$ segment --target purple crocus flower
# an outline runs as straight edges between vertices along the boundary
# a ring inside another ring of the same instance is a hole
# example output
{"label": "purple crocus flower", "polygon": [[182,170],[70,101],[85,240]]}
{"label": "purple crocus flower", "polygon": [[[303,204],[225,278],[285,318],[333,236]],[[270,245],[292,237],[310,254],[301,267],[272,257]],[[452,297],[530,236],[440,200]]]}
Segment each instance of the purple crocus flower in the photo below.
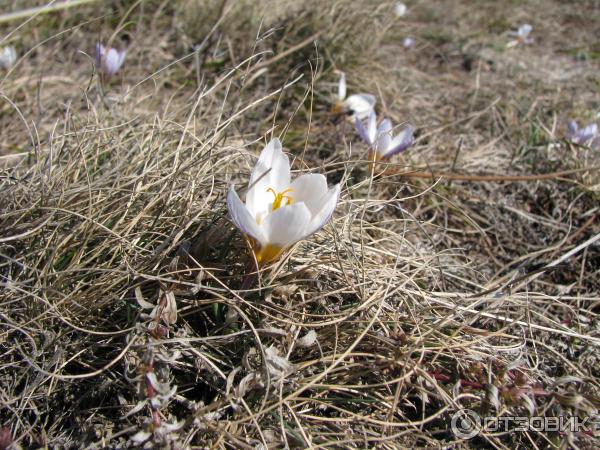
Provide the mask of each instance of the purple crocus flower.
{"label": "purple crocus flower", "polygon": [[414,142],[414,128],[410,124],[406,127],[396,136],[392,136],[392,124],[390,120],[386,118],[377,126],[376,115],[374,111],[369,114],[367,128],[360,119],[356,118],[356,128],[358,133],[365,143],[370,147],[369,158],[372,162],[388,159],[392,156],[409,148]]}
{"label": "purple crocus flower", "polygon": [[124,62],[127,50],[120,50],[110,47],[106,47],[102,44],[98,42],[96,45],[96,65],[104,81],[109,81],[112,76],[118,72]]}
{"label": "purple crocus flower", "polygon": [[580,129],[576,121],[573,120],[568,123],[568,127],[567,138],[573,143],[579,145],[586,145],[588,142],[593,147],[596,145],[600,146],[600,136],[598,136],[598,128],[596,123],[591,123],[584,127],[585,128]]}

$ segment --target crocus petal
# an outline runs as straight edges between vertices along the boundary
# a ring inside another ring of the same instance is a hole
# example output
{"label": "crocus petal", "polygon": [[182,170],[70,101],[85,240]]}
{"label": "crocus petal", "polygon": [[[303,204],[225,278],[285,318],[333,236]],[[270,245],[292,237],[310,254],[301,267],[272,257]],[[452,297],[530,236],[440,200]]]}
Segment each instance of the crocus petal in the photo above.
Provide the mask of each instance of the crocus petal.
{"label": "crocus petal", "polygon": [[338,88],[338,97],[340,101],[343,101],[346,97],[347,93],[346,78],[345,73],[341,72],[340,77]]}
{"label": "crocus petal", "polygon": [[396,2],[395,6],[394,7],[394,11],[396,15],[396,16],[401,17],[405,16],[407,12],[407,7],[404,3],[400,2]]}
{"label": "crocus petal", "polygon": [[363,141],[368,145],[372,145],[372,141],[370,139],[369,134],[362,121],[359,117],[355,117],[355,127],[357,132]]}
{"label": "crocus petal", "polygon": [[594,150],[600,150],[600,136],[596,136],[590,143],[590,148],[592,148]]}
{"label": "crocus petal", "polygon": [[282,144],[278,138],[273,138],[265,147],[261,153],[250,177],[249,188],[246,198],[246,204],[250,212],[256,217],[262,217],[271,211],[271,206],[275,196],[268,189],[280,192],[288,188],[290,184],[290,171],[289,158],[282,150]]}
{"label": "crocus petal", "polygon": [[323,200],[322,206],[318,213],[314,215],[309,225],[303,238],[306,238],[319,230],[330,220],[337,205],[340,193],[340,185],[338,184],[329,190]]}
{"label": "crocus petal", "polygon": [[319,212],[323,205],[324,199],[328,191],[326,177],[321,174],[305,174],[295,179],[289,187],[293,190],[289,193],[293,199],[294,203],[304,203],[313,216]]}
{"label": "crocus petal", "polygon": [[120,60],[119,52],[115,48],[111,48],[104,54],[104,67],[107,75],[111,76],[115,74],[119,70],[120,64],[119,62]]}
{"label": "crocus petal", "polygon": [[518,35],[524,38],[528,36],[531,32],[532,30],[532,26],[529,24],[524,24],[520,26],[518,30]]}
{"label": "crocus petal", "polygon": [[570,139],[572,137],[577,133],[578,129],[578,125],[576,121],[572,120],[568,122],[567,128],[568,126],[568,132],[567,134]]}
{"label": "crocus petal", "polygon": [[228,193],[227,200],[227,205],[231,219],[236,226],[244,233],[259,243],[264,243],[265,241],[264,233],[262,232],[255,219],[247,208],[242,202],[232,185]]}
{"label": "crocus petal", "polygon": [[17,59],[17,55],[16,50],[13,46],[6,46],[1,49],[0,54],[0,68],[9,69],[14,65]]}
{"label": "crocus petal", "polygon": [[388,158],[409,148],[414,142],[414,129],[412,126],[408,126],[400,132],[400,134],[393,138],[390,143],[383,157]]}
{"label": "crocus petal", "polygon": [[253,170],[250,178],[249,187],[261,185],[265,187],[271,187],[277,190],[281,190],[287,188],[290,183],[290,171],[289,158],[282,150],[282,144],[278,138],[273,138],[263,149]]}
{"label": "crocus petal", "polygon": [[363,120],[368,117],[371,112],[374,108],[376,100],[374,95],[369,94],[362,93],[349,96],[344,102],[344,107],[352,112],[356,116]]}
{"label": "crocus petal", "polygon": [[100,68],[102,64],[102,60],[105,52],[105,48],[99,41],[96,45],[95,59],[97,68]]}
{"label": "crocus petal", "polygon": [[595,136],[598,132],[597,124],[593,123],[588,125],[580,131],[579,130],[581,142],[585,142]]}
{"label": "crocus petal", "polygon": [[125,50],[123,50],[118,52],[118,69],[121,68],[124,62],[126,55],[127,51]]}
{"label": "crocus petal", "polygon": [[392,141],[391,135],[392,125],[390,120],[386,118],[381,123],[378,128],[377,137],[377,141],[374,149],[379,156],[383,157],[390,145],[391,139]]}
{"label": "crocus petal", "polygon": [[377,136],[377,123],[376,114],[374,110],[373,109],[369,115],[368,122],[368,132],[369,142],[371,146],[375,143]]}
{"label": "crocus petal", "polygon": [[263,221],[262,225],[265,235],[266,240],[270,245],[274,245],[283,249],[292,245],[304,236],[311,220],[311,213],[304,203],[301,202],[279,208],[266,216]]}

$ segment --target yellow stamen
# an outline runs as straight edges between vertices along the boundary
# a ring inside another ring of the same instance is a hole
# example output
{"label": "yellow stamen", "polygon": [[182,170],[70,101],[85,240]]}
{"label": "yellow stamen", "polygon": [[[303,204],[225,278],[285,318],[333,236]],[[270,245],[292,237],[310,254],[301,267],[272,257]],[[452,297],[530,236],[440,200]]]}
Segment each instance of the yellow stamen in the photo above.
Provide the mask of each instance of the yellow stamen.
{"label": "yellow stamen", "polygon": [[283,191],[278,193],[272,188],[268,188],[266,192],[271,192],[275,198],[272,205],[272,211],[274,211],[281,207],[281,205],[284,199],[286,200],[286,206],[290,206],[293,202],[293,198],[286,194],[293,191],[291,188],[286,189]]}

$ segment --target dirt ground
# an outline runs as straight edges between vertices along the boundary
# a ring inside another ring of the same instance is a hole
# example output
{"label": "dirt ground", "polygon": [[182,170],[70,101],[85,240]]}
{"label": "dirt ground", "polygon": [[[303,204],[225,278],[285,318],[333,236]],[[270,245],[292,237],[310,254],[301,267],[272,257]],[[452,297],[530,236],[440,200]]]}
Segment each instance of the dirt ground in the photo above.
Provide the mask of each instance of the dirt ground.
{"label": "dirt ground", "polygon": [[[3,0],[0,9],[0,47],[15,46],[17,63],[0,71],[0,450],[22,448],[255,448],[598,448],[600,433],[600,148],[572,143],[567,133],[567,122],[600,123],[600,2],[407,0],[408,14],[396,16],[394,1],[161,0]],[[330,223],[257,272],[248,242],[231,221],[226,202],[229,185],[243,194],[260,151],[272,137],[280,137],[295,173],[322,173],[342,190]],[[414,146],[369,170],[368,147],[358,138],[352,117],[335,111],[340,73],[346,73],[349,93],[375,94],[377,117],[389,117],[398,131],[408,123],[416,127]],[[111,78],[101,77],[94,52],[97,41],[127,52],[122,68]],[[533,43],[516,42],[511,32],[531,23]],[[558,428],[535,425],[555,419],[583,425]],[[464,420],[464,410],[472,411],[482,422]]]}

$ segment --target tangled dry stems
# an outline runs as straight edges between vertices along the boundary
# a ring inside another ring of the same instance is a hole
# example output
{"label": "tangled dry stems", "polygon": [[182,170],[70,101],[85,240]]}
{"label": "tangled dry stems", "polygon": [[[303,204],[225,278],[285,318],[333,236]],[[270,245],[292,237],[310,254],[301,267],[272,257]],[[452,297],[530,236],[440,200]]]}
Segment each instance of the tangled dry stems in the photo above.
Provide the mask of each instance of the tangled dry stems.
{"label": "tangled dry stems", "polygon": [[[597,61],[579,62],[565,81],[540,77],[541,65],[523,63],[556,51],[557,42],[542,42],[538,50],[500,51],[494,38],[463,33],[466,4],[455,9],[442,30],[433,19],[448,12],[448,5],[423,2],[403,29],[377,4],[366,14],[350,2],[308,2],[302,10],[261,2],[255,17],[222,2],[210,2],[215,19],[195,34],[187,3],[122,2],[96,10],[83,7],[56,14],[38,37],[32,24],[15,32],[24,48],[35,48],[1,83],[2,158],[6,166],[1,179],[0,220],[2,357],[0,364],[2,424],[17,445],[94,448],[145,445],[168,448],[400,447],[448,444],[503,447],[594,446],[594,433],[482,433],[473,441],[460,443],[448,428],[453,411],[467,407],[492,415],[590,415],[598,408],[598,283],[597,155],[559,140],[564,105],[595,82],[590,75]],[[262,142],[280,134],[297,171],[314,170],[345,186],[332,224],[260,274],[255,287],[239,290],[250,265],[245,242],[228,220],[223,196],[231,182],[244,187]],[[346,120],[328,113],[337,67],[351,73],[351,88],[379,93],[380,108],[397,123],[410,119],[420,128],[416,147],[371,178],[366,170],[364,151]],[[109,86],[98,86],[89,57],[77,52],[91,47],[109,25],[132,36],[126,70]],[[573,170],[572,175],[532,181],[447,180],[435,173],[528,175]],[[400,53],[399,38],[407,31],[419,37],[418,51]],[[483,11],[471,19],[483,32],[485,15],[502,20],[500,11]],[[428,171],[432,179],[401,177],[397,172]],[[557,1],[545,14],[570,20]],[[176,322],[169,299],[176,298]]]}

